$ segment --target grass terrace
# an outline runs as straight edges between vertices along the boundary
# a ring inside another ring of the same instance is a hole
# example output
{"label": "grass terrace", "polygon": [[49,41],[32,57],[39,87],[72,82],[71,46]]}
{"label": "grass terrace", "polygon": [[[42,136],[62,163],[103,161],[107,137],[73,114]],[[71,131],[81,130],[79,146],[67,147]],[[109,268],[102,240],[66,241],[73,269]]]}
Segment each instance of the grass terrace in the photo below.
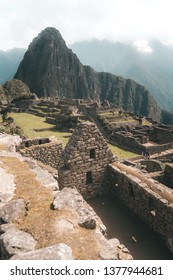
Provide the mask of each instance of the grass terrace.
{"label": "grass terrace", "polygon": [[[71,133],[57,131],[54,125],[49,124],[45,122],[45,118],[36,116],[31,114],[21,113],[11,113],[10,116],[13,117],[16,124],[21,127],[24,133],[28,138],[43,137],[49,137],[53,135],[54,136],[61,140],[64,146],[65,146],[68,141],[70,136],[71,136]],[[132,157],[139,156],[138,155],[129,151],[124,150],[118,147],[109,144],[109,146],[114,154],[119,158],[117,159],[127,159]]]}
{"label": "grass terrace", "polygon": [[54,136],[61,140],[64,146],[65,146],[68,141],[71,134],[71,133],[57,131],[57,130],[53,124],[49,124],[45,122],[45,118],[36,116],[31,114],[23,113],[11,113],[10,116],[15,119],[14,120],[17,125],[21,127],[24,133],[28,138],[43,137],[47,137]]}
{"label": "grass terrace", "polygon": [[125,150],[122,149],[118,147],[111,144],[109,144],[109,146],[113,154],[115,154],[119,160],[132,158],[135,157],[139,156],[138,154]]}

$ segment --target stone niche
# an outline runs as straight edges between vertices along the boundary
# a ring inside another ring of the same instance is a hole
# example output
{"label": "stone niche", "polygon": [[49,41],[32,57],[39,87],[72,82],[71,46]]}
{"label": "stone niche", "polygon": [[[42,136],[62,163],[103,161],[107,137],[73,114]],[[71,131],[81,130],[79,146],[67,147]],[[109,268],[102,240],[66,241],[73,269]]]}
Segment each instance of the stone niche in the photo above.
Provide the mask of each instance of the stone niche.
{"label": "stone niche", "polygon": [[59,185],[60,189],[67,187],[77,188],[78,190],[84,197],[86,199],[99,195],[109,190],[108,184],[106,184],[106,174],[108,164],[113,162],[115,160],[115,156],[112,153],[103,137],[96,126],[90,122],[85,122],[77,126],[62,154],[64,165],[59,167],[58,171],[59,177]]}

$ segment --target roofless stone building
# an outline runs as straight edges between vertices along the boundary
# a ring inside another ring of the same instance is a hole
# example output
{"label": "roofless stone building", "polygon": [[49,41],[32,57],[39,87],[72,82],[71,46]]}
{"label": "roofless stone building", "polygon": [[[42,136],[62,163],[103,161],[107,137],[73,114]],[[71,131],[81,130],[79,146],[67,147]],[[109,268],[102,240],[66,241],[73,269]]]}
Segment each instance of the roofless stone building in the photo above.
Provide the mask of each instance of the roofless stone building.
{"label": "roofless stone building", "polygon": [[59,177],[59,185],[60,189],[67,187],[76,187],[80,193],[84,196],[85,199],[93,197],[101,194],[108,191],[108,186],[106,183],[106,172],[108,164],[112,163],[115,159],[115,157],[112,153],[102,135],[94,124],[90,122],[86,122],[77,126],[72,135],[62,154],[64,165],[60,167],[58,171]]}

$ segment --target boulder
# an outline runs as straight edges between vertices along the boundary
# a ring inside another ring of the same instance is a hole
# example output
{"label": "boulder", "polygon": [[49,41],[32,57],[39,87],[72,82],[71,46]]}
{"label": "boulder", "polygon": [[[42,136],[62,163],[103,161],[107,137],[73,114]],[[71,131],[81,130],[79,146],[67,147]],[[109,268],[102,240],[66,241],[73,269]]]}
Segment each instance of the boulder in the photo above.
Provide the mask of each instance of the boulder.
{"label": "boulder", "polygon": [[80,226],[85,228],[88,229],[95,229],[96,227],[96,223],[95,219],[91,218],[88,218],[84,220],[85,221],[79,222],[79,224]]}
{"label": "boulder", "polygon": [[47,170],[38,165],[36,161],[32,159],[32,160],[27,158],[26,161],[32,169],[36,175],[36,179],[44,186],[46,187],[50,187],[54,190],[59,190],[59,188],[58,183],[49,171]]}
{"label": "boulder", "polygon": [[79,216],[79,220],[78,224],[82,227],[86,228],[87,229],[95,229],[96,227],[96,221],[95,219],[96,215],[93,209],[88,205],[86,207],[86,203],[83,198],[76,189],[70,188],[65,188],[58,192],[53,202],[53,208],[59,210],[72,209],[76,211],[76,214],[77,212]]}
{"label": "boulder", "polygon": [[118,259],[121,260],[133,260],[133,258],[130,253],[128,249],[122,244],[118,246]]}
{"label": "boulder", "polygon": [[100,256],[102,260],[118,260],[118,253],[117,246],[113,245],[115,244],[113,243],[108,240],[106,241],[108,242],[104,242],[104,245],[101,251],[100,252]]}
{"label": "boulder", "polygon": [[1,259],[8,259],[13,255],[34,250],[37,244],[37,242],[30,234],[19,230],[14,228],[12,229],[8,229],[5,233],[0,236],[0,253]]}
{"label": "boulder", "polygon": [[[15,188],[14,177],[14,175],[6,173],[6,171],[5,169],[0,167],[0,176],[1,180],[0,197],[0,206],[9,201],[12,199]],[[4,143],[2,142],[1,141],[1,136],[0,138],[0,143]]]}
{"label": "boulder", "polygon": [[6,223],[8,224],[4,224],[0,225],[0,234],[3,234],[4,233],[8,230],[16,229],[15,225],[12,223]]}
{"label": "boulder", "polygon": [[58,192],[53,202],[53,208],[57,210],[62,210],[67,209],[76,210],[84,203],[84,199],[83,198],[76,189],[70,188],[65,188]]}
{"label": "boulder", "polygon": [[33,251],[29,251],[31,252],[17,254],[12,257],[11,260],[71,260],[73,259],[72,252],[71,248],[65,244],[64,243],[60,243],[52,246],[40,249]]}
{"label": "boulder", "polygon": [[92,208],[86,209],[88,208],[81,208],[78,210],[79,218],[79,222],[78,224],[82,227],[86,228],[87,229],[95,229],[96,227],[96,221],[94,217],[95,213]]}
{"label": "boulder", "polygon": [[18,199],[16,200],[12,200],[6,203],[0,210],[0,219],[5,223],[9,223],[21,217],[26,215],[26,205],[23,199]]}

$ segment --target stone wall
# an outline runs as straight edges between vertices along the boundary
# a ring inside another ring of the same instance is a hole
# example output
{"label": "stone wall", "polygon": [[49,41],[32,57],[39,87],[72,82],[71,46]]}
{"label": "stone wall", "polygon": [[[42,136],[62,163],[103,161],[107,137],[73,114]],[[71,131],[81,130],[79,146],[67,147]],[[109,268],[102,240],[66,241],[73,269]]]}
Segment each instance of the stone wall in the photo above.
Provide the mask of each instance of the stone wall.
{"label": "stone wall", "polygon": [[152,141],[159,144],[163,144],[173,142],[173,126],[167,126],[161,125],[156,127],[150,132],[149,137],[151,142]]}
{"label": "stone wall", "polygon": [[23,109],[23,111],[30,109],[31,107],[38,104],[39,102],[39,100],[30,99],[28,100],[23,100],[15,101],[15,107],[20,108],[18,109]]}
{"label": "stone wall", "polygon": [[164,171],[163,183],[167,186],[173,189],[173,163],[168,163],[170,164],[166,164]]}
{"label": "stone wall", "polygon": [[20,152],[23,156],[32,158],[42,162],[43,163],[57,169],[63,162],[62,163],[61,155],[63,150],[63,146],[62,143],[54,138],[51,139],[47,138],[37,138],[35,139],[30,139],[23,141],[20,145],[16,147],[16,150]]}
{"label": "stone wall", "polygon": [[144,151],[145,153],[145,147],[141,145],[140,141],[141,137],[142,136],[138,137],[135,134],[134,138],[132,133],[124,132],[116,132],[111,140],[116,142],[116,143],[122,147],[123,147],[137,153],[142,154]]}
{"label": "stone wall", "polygon": [[108,164],[114,161],[114,157],[102,135],[94,124],[89,122],[85,122],[77,126],[73,134],[65,148],[62,154],[63,159],[65,164],[59,168],[58,172],[59,176],[59,185],[60,189],[67,187],[77,188],[79,192],[83,195],[85,199],[93,197],[102,193],[108,191],[108,185],[104,184],[105,176]]}
{"label": "stone wall", "polygon": [[147,179],[145,175],[136,171],[137,176],[135,176],[135,171],[132,172],[132,167],[128,167],[121,164],[117,165],[113,164],[109,166],[109,171],[110,183],[113,194],[117,196],[120,200],[145,222],[155,231],[160,235],[165,242],[169,250],[173,253],[173,190],[172,190],[152,179]]}
{"label": "stone wall", "polygon": [[163,168],[160,161],[156,160],[143,160],[139,163],[144,166],[145,166],[145,170],[148,172],[156,172],[163,171]]}
{"label": "stone wall", "polygon": [[116,132],[111,138],[112,142],[113,141],[122,147],[123,147],[132,151],[139,154],[145,153],[154,154],[158,154],[162,152],[163,151],[168,150],[173,148],[173,142],[171,143],[162,144],[158,145],[158,144],[145,145],[147,142],[148,141],[147,136],[139,134],[134,134],[129,132],[125,132],[121,131],[123,132]]}
{"label": "stone wall", "polygon": [[150,153],[151,154],[158,154],[166,150],[168,150],[173,149],[173,143],[167,143],[169,144],[155,145],[147,146],[146,148],[146,152]]}

